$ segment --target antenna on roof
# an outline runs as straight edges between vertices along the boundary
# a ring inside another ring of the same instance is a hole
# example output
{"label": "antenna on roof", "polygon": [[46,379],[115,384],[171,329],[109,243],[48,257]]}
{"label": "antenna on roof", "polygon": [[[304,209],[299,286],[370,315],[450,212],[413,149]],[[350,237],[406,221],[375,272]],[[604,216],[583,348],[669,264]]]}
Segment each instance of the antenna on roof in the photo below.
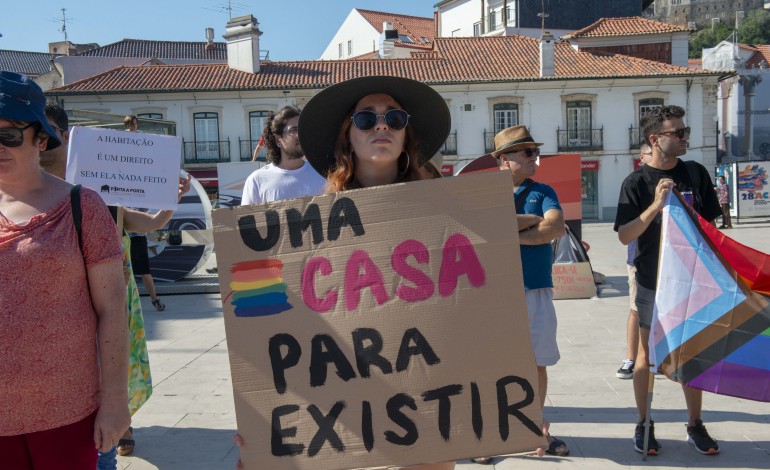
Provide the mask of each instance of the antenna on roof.
{"label": "antenna on roof", "polygon": [[541,18],[541,37],[544,33],[545,31],[545,18],[549,16],[549,14],[545,12],[545,6],[544,4],[545,0],[541,0],[541,12],[536,15]]}
{"label": "antenna on roof", "polygon": [[234,10],[237,13],[243,12],[249,6],[247,5],[233,2],[230,0],[228,0],[226,4],[219,4],[212,7],[202,7],[206,10],[218,12],[227,13],[229,19],[232,19]]}
{"label": "antenna on roof", "polygon": [[65,8],[61,8],[62,15],[61,20],[61,25],[60,30],[63,34],[64,36],[64,40],[67,41],[68,37],[66,27],[66,10]]}

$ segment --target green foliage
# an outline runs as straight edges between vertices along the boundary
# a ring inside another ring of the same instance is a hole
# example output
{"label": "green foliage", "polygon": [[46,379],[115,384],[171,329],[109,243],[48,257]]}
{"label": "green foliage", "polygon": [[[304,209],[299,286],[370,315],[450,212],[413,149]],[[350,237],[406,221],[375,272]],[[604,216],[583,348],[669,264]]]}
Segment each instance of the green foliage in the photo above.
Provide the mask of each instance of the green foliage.
{"label": "green foliage", "polygon": [[689,58],[700,58],[702,53],[702,48],[710,48],[715,46],[722,41],[726,39],[732,34],[733,30],[725,24],[720,22],[718,23],[712,28],[703,29],[692,35],[689,41]]}
{"label": "green foliage", "polygon": [[[760,9],[752,12],[742,21],[737,31],[738,37],[738,42],[745,44],[770,44],[770,12]],[[715,46],[720,42],[727,39],[734,30],[726,24],[721,22],[716,24],[713,30],[710,26],[691,35],[689,42],[689,58],[700,58],[702,53],[702,48],[710,48]]]}
{"label": "green foliage", "polygon": [[770,44],[770,12],[763,10],[755,10],[743,20],[738,29],[738,41],[745,44]]}

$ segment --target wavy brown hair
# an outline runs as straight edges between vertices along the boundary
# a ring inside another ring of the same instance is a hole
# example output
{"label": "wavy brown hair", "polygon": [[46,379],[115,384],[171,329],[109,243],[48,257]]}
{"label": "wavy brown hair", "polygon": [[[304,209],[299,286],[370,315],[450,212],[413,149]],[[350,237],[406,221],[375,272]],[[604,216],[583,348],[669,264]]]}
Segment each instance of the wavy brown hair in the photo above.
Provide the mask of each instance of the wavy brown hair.
{"label": "wavy brown hair", "polygon": [[[344,116],[335,147],[335,165],[329,172],[327,176],[328,182],[326,192],[330,193],[363,187],[355,178],[355,160],[353,156],[353,150],[350,143],[350,134],[354,109],[352,109]],[[421,163],[424,159],[421,154],[411,126],[407,125],[405,131],[404,149],[408,155],[408,167],[405,168],[407,159],[403,151],[397,162],[399,166],[398,178],[393,183],[405,182],[426,179],[423,174],[419,171]]]}
{"label": "wavy brown hair", "polygon": [[264,144],[267,150],[267,161],[275,165],[281,164],[281,153],[280,148],[277,144],[276,137],[282,135],[285,129],[286,124],[289,119],[300,116],[301,110],[295,106],[286,106],[277,112],[269,112],[263,132]]}

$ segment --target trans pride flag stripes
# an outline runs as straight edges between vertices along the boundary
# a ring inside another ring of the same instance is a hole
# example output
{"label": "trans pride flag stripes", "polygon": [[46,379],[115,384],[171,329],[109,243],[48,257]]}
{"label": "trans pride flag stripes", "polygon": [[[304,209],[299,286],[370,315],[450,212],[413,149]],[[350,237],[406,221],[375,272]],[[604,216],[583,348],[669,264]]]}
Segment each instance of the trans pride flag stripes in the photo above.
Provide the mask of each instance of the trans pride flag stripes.
{"label": "trans pride flag stripes", "polygon": [[770,306],[766,298],[748,288],[742,276],[735,272],[702,229],[696,215],[686,206],[678,192],[673,192],[663,210],[663,223],[661,233],[661,251],[654,314],[650,337],[650,361],[657,365],[657,369],[671,379],[705,391],[766,402],[770,402]]}

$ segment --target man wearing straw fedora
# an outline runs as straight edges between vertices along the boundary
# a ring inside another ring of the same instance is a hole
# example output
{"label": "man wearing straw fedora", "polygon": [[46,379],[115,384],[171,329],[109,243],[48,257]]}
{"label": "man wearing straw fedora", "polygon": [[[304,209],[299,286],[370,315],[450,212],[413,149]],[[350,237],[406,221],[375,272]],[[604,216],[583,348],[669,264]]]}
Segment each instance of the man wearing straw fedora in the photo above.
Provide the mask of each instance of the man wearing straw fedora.
{"label": "man wearing straw fedora", "polygon": [[[552,263],[553,259],[551,241],[565,235],[563,214],[556,193],[550,186],[531,180],[536,172],[541,143],[535,142],[525,126],[513,126],[498,133],[494,138],[495,150],[491,153],[498,161],[500,171],[510,171],[513,181],[526,300],[528,309],[530,332],[538,373],[538,387],[541,406],[544,406],[547,389],[547,367],[555,365],[560,357],[556,339],[557,322],[553,301]],[[549,442],[546,452],[552,455],[565,456],[570,454],[565,442],[549,435],[547,420],[543,426]],[[489,459],[474,459],[478,463],[489,463]]]}

